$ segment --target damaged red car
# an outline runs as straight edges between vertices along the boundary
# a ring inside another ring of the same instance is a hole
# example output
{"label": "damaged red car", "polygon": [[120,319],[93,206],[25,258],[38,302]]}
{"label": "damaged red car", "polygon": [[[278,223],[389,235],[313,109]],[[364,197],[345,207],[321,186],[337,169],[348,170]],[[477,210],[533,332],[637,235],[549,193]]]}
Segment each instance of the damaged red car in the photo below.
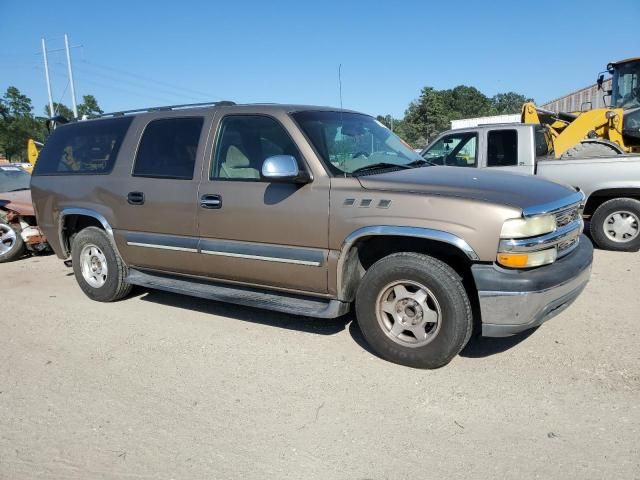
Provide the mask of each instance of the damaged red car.
{"label": "damaged red car", "polygon": [[31,175],[18,166],[6,165],[0,165],[0,263],[14,260],[23,256],[25,252],[38,253],[50,250],[45,237],[37,225],[35,214],[32,203],[30,188]]}

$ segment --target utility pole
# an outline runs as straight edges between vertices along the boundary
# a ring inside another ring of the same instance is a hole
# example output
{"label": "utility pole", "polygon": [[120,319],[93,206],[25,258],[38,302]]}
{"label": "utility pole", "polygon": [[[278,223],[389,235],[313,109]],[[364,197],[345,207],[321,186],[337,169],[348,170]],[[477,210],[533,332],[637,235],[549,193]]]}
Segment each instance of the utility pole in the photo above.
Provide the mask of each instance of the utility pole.
{"label": "utility pole", "polygon": [[68,67],[68,71],[71,93],[72,107],[75,120],[78,118],[78,114],[76,101],[75,88],[73,77],[71,59],[69,45],[68,36],[65,32],[64,36],[66,55]]}
{"label": "utility pole", "polygon": [[48,61],[46,45],[44,37],[43,36],[41,40],[42,46],[42,50],[44,63],[44,67],[47,87],[49,105],[49,109],[50,117],[54,117],[54,110],[49,72],[48,65]]}

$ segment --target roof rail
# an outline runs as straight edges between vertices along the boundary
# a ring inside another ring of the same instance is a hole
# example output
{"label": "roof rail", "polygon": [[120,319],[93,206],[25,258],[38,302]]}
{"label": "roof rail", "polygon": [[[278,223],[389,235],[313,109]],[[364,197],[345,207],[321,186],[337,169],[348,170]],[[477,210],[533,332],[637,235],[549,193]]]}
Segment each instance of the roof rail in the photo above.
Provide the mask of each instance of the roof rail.
{"label": "roof rail", "polygon": [[237,104],[232,101],[219,101],[217,102],[207,102],[184,104],[170,105],[166,106],[150,107],[128,110],[112,112],[91,116],[91,118],[98,118],[122,116],[128,114],[141,113],[157,111],[177,110],[187,108],[211,106],[229,106]]}

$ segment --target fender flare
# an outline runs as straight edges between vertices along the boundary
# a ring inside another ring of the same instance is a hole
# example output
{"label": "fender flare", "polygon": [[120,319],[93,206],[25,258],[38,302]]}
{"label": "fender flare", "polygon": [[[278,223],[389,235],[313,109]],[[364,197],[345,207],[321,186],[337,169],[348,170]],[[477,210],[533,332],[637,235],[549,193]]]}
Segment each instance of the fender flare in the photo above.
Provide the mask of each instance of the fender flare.
{"label": "fender flare", "polygon": [[118,255],[122,258],[118,250],[113,233],[113,230],[111,226],[104,216],[97,212],[91,209],[70,207],[72,208],[65,208],[60,212],[58,220],[58,234],[60,245],[62,248],[66,258],[70,253],[70,245],[68,249],[64,233],[65,217],[72,215],[80,215],[94,218],[101,224],[108,236],[113,247]]}
{"label": "fender flare", "polygon": [[458,249],[471,261],[475,261],[479,260],[479,256],[467,242],[461,238],[451,233],[439,230],[426,228],[386,225],[378,225],[364,227],[356,230],[346,237],[341,247],[337,265],[337,281],[336,285],[339,298],[343,298],[345,293],[345,288],[343,276],[344,267],[348,257],[349,253],[355,242],[362,238],[374,236],[404,236],[437,241],[451,245]]}

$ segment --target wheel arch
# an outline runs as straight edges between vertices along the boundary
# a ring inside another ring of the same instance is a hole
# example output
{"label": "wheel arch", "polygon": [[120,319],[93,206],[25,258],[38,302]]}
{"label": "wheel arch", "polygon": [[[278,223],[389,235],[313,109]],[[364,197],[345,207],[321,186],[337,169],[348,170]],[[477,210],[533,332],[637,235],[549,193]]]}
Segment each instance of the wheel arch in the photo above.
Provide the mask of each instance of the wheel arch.
{"label": "wheel arch", "polygon": [[612,188],[606,188],[595,191],[590,194],[586,201],[584,210],[583,211],[583,215],[588,216],[592,216],[598,207],[607,201],[616,198],[631,198],[636,200],[640,200],[640,187],[614,187]]}
{"label": "wheel arch", "polygon": [[355,231],[344,240],[337,263],[337,292],[339,300],[352,301],[358,286],[367,268],[381,258],[402,251],[411,251],[430,254],[460,268],[468,269],[473,261],[477,261],[479,257],[470,245],[464,240],[450,233],[439,230],[415,227],[387,226],[368,226]]}
{"label": "wheel arch", "polygon": [[70,240],[73,235],[81,230],[90,226],[94,226],[103,229],[107,234],[115,250],[119,253],[114,239],[112,227],[103,215],[93,210],[84,208],[65,208],[60,213],[58,221],[58,234],[63,256],[66,259],[70,254],[71,249]]}

